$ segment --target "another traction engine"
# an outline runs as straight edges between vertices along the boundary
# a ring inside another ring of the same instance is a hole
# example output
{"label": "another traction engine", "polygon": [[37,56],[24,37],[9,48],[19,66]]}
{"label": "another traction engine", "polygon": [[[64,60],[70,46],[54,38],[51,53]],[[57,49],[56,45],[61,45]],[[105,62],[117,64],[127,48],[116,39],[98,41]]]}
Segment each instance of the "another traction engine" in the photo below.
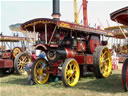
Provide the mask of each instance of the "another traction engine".
{"label": "another traction engine", "polygon": [[39,19],[34,19],[24,23],[21,26],[21,30],[23,30],[29,32],[35,32],[36,34],[36,49],[38,49],[44,51],[48,59],[49,60],[42,59],[40,58],[35,61],[32,68],[32,77],[35,82],[39,84],[43,84],[47,82],[51,73],[52,75],[57,76],[59,76],[58,75],[62,77],[62,80],[65,86],[74,86],[78,83],[79,77],[83,75],[86,72],[94,72],[95,76],[98,78],[105,78],[109,76],[111,72],[112,66],[111,55],[108,48],[105,45],[107,44],[106,41],[101,41],[103,35],[104,36],[111,36],[113,35],[109,32],[102,30],[88,27],[77,24],[62,21],[58,20],[43,18],[37,18]]}
{"label": "another traction engine", "polygon": [[[28,39],[24,37],[12,36],[6,36],[2,35],[2,34],[1,32],[0,39],[0,75],[2,76],[13,73],[14,72],[16,72],[18,74],[24,74],[25,72],[25,70],[24,69],[27,63],[31,62],[31,59],[28,53],[22,52],[26,50],[26,47],[24,42],[27,41],[28,43]],[[16,44],[17,46],[14,45]],[[26,59],[23,59],[24,58]]]}

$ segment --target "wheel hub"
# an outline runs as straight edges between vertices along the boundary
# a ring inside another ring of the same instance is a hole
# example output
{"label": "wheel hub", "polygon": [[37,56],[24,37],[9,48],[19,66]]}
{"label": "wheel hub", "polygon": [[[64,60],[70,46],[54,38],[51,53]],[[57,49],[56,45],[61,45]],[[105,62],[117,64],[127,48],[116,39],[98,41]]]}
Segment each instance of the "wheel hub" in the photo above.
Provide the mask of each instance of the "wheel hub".
{"label": "wheel hub", "polygon": [[73,70],[68,70],[68,75],[72,76],[74,72]]}
{"label": "wheel hub", "polygon": [[41,74],[43,74],[43,69],[38,69],[38,73]]}

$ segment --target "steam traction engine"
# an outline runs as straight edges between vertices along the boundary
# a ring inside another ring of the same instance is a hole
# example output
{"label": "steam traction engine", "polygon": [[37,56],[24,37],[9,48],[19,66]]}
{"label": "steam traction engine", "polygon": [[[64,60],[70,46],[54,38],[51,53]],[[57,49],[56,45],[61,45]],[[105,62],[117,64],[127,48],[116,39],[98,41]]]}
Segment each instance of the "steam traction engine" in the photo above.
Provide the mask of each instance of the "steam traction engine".
{"label": "steam traction engine", "polygon": [[62,80],[65,86],[75,86],[78,82],[80,75],[83,75],[84,73],[89,71],[94,73],[97,78],[106,78],[110,75],[112,67],[111,55],[108,49],[105,45],[108,44],[104,41],[100,41],[104,39],[100,38],[103,36],[113,36],[110,32],[97,29],[93,28],[87,27],[87,10],[87,6],[85,7],[86,0],[83,0],[83,10],[86,10],[83,14],[84,25],[86,25],[86,26],[76,24],[78,21],[77,16],[78,18],[78,13],[74,13],[77,15],[75,17],[76,23],[72,23],[59,20],[60,15],[59,10],[59,0],[53,0],[53,13],[52,15],[53,19],[43,18],[39,18],[28,21],[20,25],[20,28],[16,29],[19,31],[26,33],[26,34],[30,32],[35,34],[35,49],[44,51],[46,55],[48,60],[47,60],[40,58],[35,61],[32,67],[32,78],[35,82],[39,84],[43,84],[47,82],[49,78],[50,75],[58,76],[58,75],[62,77]]}
{"label": "steam traction engine", "polygon": [[[23,42],[28,40],[25,40],[27,39],[23,37],[11,36],[6,36],[0,35],[0,75],[3,75],[13,73],[15,70],[17,74],[23,74],[25,72],[24,68],[28,62],[32,61],[31,60],[29,55],[23,52],[23,53],[21,52],[25,50],[25,47]],[[16,44],[17,44],[17,46],[13,46]]]}
{"label": "steam traction engine", "polygon": [[65,86],[75,86],[77,83],[81,74],[82,76],[84,72],[89,72],[87,71],[93,72],[97,78],[105,78],[109,76],[112,68],[111,55],[108,49],[105,45],[106,45],[106,42],[102,41],[103,42],[100,41],[102,36],[111,36],[111,34],[109,34],[109,32],[92,28],[73,23],[66,22],[58,20],[53,19],[41,18],[37,18],[39,19],[34,19],[26,22],[21,25],[21,30],[23,30],[29,32],[33,32],[38,33],[35,35],[39,37],[37,38],[36,39],[36,50],[41,50],[45,52],[48,59],[49,60],[42,59],[40,58],[35,61],[32,68],[32,76],[34,81],[39,84],[43,84],[47,82],[50,75],[51,74],[56,76],[61,75],[62,79],[63,82]]}

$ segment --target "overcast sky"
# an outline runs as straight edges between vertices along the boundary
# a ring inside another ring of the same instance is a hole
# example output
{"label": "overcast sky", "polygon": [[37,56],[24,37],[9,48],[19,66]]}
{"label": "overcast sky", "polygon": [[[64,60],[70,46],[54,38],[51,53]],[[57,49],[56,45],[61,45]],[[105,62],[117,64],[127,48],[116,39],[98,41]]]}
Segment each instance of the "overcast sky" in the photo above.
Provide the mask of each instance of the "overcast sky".
{"label": "overcast sky", "polygon": [[[53,18],[51,17],[52,11],[52,0],[46,0],[34,1],[30,0],[24,1],[17,0],[13,1],[9,0],[7,1],[3,0],[2,2],[1,0],[1,24],[0,28],[2,33],[3,31],[4,35],[12,35],[12,31],[9,29],[9,25],[19,23],[23,23],[31,19],[38,18]],[[126,0],[122,1],[124,0],[117,1],[117,0],[98,0],[88,0],[88,21],[90,25],[90,26],[94,27],[93,26],[101,24],[101,22],[104,27],[107,27],[107,24],[106,19],[112,27],[118,25],[114,22],[110,20],[110,13],[124,7],[128,6],[128,1]],[[60,12],[62,16],[61,15],[61,20],[72,22],[74,22],[73,5],[73,0],[60,0]],[[79,17],[80,22],[82,19],[82,9]],[[82,0],[77,0],[79,1],[78,6],[80,7]]]}

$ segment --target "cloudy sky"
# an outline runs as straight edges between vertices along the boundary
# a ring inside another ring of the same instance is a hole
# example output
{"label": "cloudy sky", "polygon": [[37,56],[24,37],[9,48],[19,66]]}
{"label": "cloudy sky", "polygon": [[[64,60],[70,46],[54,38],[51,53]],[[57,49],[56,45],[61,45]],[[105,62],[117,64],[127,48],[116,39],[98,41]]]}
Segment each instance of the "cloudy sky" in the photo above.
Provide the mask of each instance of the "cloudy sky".
{"label": "cloudy sky", "polygon": [[[9,25],[19,23],[23,23],[31,19],[38,18],[53,18],[51,17],[52,11],[52,0],[38,0],[34,1],[30,0],[25,1],[19,0],[12,1],[10,0],[4,0],[0,2],[1,8],[1,24],[0,28],[4,35],[12,35],[13,32],[9,29]],[[93,26],[101,24],[105,27],[107,27],[107,24],[106,19],[112,27],[118,25],[114,22],[110,20],[110,13],[119,9],[127,6],[128,5],[128,1],[126,0],[123,1],[123,0],[88,0],[88,21],[90,25],[90,26],[94,27]],[[60,0],[60,12],[62,16],[61,15],[61,20],[72,22],[74,22],[73,7],[73,0]],[[79,17],[80,22],[82,19],[82,9]],[[80,7],[82,0],[77,0],[79,1],[78,6]]]}

